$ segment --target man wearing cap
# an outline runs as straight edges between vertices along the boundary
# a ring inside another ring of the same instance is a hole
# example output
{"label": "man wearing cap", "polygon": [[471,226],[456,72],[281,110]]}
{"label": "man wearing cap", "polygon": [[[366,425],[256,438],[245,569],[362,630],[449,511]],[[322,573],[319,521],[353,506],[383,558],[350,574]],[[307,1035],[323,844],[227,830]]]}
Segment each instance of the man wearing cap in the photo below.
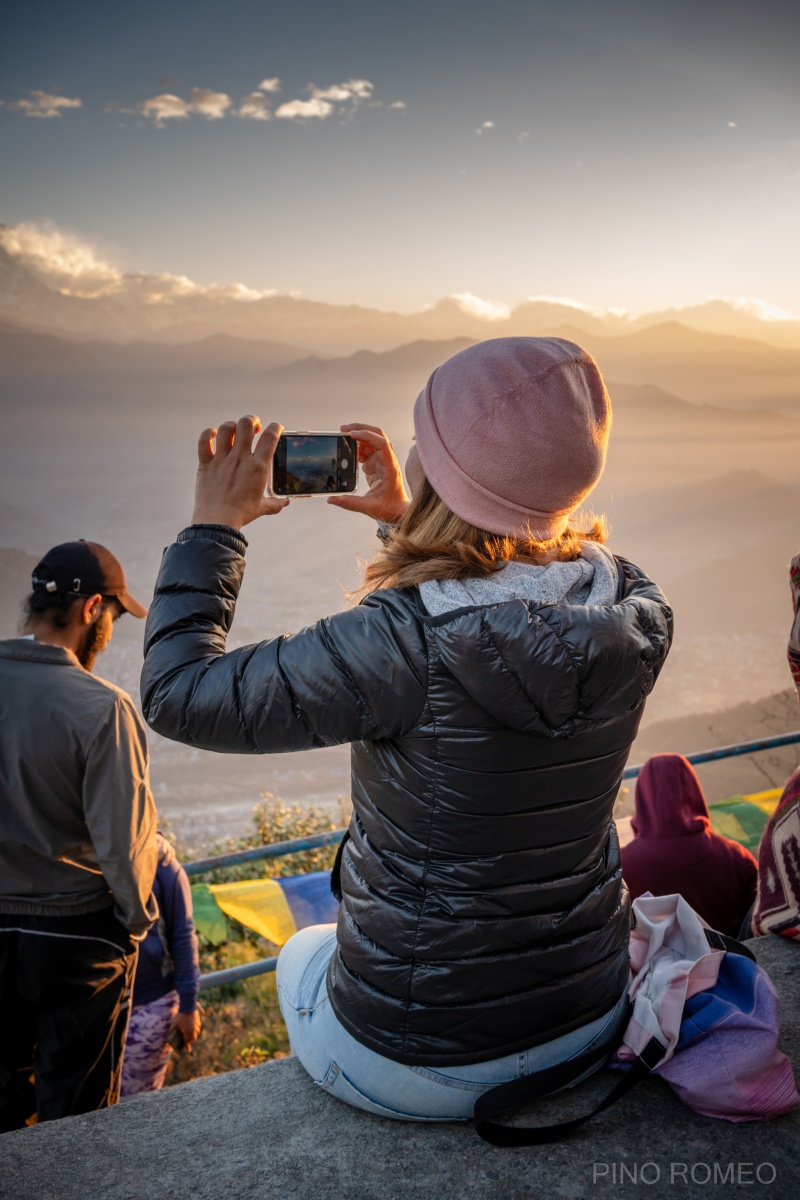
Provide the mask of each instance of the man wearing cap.
{"label": "man wearing cap", "polygon": [[141,619],[147,611],[128,593],[123,566],[105,547],[84,540],[55,546],[35,568],[21,637],[0,642],[0,1132],[24,1126],[35,1112],[39,1121],[90,1111],[116,1102],[138,943],[158,915],[151,890],[157,863],[155,810],[149,784],[145,729],[128,694],[91,674],[97,654],[107,647],[115,620],[125,611]]}

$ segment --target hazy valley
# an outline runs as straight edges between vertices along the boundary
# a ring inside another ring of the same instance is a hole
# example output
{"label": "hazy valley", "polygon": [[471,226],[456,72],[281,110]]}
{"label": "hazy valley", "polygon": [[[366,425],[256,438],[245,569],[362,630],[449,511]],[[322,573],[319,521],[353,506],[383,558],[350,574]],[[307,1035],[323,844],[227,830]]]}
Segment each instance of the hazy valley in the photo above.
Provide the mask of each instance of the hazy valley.
{"label": "hazy valley", "polygon": [[[478,322],[448,302],[416,318],[316,305],[322,312],[276,304],[269,321],[242,304],[188,312],[159,329],[146,329],[138,308],[125,325],[124,312],[104,302],[63,296],[13,264],[13,278],[0,272],[0,357],[3,436],[0,448],[0,633],[13,634],[32,565],[50,544],[80,535],[102,541],[121,555],[134,593],[149,599],[162,549],[190,518],[196,436],[202,426],[249,411],[297,428],[332,428],[353,419],[384,425],[402,456],[410,445],[412,403],[433,367],[472,339],[511,333],[571,335],[596,354],[613,396],[615,415],[608,467],[591,505],[611,519],[613,549],[642,565],[661,584],[675,607],[675,646],[647,710],[644,735],[663,719],[686,719],[768,696],[786,689],[785,643],[791,617],[786,567],[800,545],[800,343],[793,322],[769,323],[717,304],[650,323],[583,317],[583,329],[563,307],[534,303],[504,321]],[[300,500],[279,516],[249,528],[248,568],[232,637],[237,644],[294,630],[342,606],[359,578],[358,563],[377,549],[371,521],[328,508],[322,500]],[[242,761],[189,750],[152,737],[154,791],[164,812],[197,835],[242,820],[264,787],[291,800],[328,802],[349,791],[347,749]],[[126,617],[99,670],[136,695],[142,630]]]}

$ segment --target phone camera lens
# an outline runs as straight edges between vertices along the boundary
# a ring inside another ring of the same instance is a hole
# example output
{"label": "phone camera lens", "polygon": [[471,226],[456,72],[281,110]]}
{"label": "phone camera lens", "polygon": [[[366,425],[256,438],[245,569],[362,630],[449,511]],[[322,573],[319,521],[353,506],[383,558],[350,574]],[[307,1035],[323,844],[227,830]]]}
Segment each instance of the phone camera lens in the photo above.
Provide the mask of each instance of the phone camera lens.
{"label": "phone camera lens", "polygon": [[349,465],[349,461],[347,458],[343,458],[340,465],[343,470],[347,469]]}

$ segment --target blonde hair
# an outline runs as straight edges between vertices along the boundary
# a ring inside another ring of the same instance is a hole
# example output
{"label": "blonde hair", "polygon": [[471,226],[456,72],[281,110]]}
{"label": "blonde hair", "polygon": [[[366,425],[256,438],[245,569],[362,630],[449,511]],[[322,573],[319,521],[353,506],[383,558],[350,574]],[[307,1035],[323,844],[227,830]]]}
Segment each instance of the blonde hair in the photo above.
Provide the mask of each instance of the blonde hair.
{"label": "blonde hair", "polygon": [[577,557],[584,542],[605,543],[608,535],[606,517],[590,515],[588,529],[582,530],[570,525],[558,537],[545,541],[530,537],[496,535],[478,528],[452,513],[425,478],[400,522],[390,529],[385,545],[376,558],[367,565],[359,597],[384,588],[407,587],[431,580],[452,580],[489,575],[503,568],[510,559],[521,559],[537,565],[550,561],[569,561]]}

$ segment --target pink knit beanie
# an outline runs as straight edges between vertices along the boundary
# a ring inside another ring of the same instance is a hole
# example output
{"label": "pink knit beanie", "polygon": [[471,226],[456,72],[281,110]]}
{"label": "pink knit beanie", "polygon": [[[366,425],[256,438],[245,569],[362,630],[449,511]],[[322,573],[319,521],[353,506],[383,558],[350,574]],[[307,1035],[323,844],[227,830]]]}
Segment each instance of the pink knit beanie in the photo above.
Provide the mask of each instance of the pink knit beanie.
{"label": "pink knit beanie", "polygon": [[563,533],[570,515],[596,484],[604,467],[612,406],[599,370],[591,355],[572,342],[552,337],[510,337],[483,341],[454,355],[434,371],[415,404],[414,419],[418,455],[431,486],[452,511],[476,527],[501,535],[531,535],[544,541]]}

